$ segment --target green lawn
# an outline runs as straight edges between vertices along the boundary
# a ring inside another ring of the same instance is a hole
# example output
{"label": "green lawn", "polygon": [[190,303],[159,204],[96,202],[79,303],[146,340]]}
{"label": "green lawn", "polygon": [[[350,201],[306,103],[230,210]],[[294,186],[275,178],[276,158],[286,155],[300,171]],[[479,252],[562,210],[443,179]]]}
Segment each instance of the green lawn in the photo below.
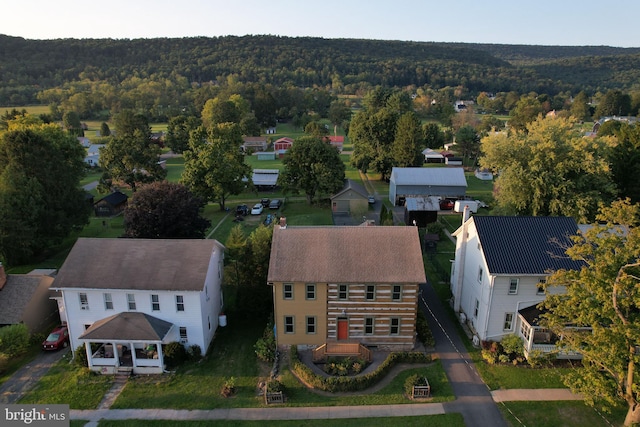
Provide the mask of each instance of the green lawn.
{"label": "green lawn", "polygon": [[626,414],[626,408],[618,408],[610,414],[599,412],[594,408],[590,407],[579,401],[528,402],[524,401],[505,402],[498,405],[504,417],[511,426],[519,426],[551,427],[564,426],[569,427],[598,426],[609,427],[622,425]]}

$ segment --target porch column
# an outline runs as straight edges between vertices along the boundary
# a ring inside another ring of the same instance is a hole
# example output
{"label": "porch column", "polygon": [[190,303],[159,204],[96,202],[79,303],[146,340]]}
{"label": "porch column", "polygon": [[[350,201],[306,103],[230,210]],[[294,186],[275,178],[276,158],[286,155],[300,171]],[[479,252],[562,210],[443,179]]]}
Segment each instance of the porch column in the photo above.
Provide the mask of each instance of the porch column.
{"label": "porch column", "polygon": [[158,355],[159,366],[163,371],[164,369],[163,355],[162,346],[162,342],[157,342],[156,344],[156,348]]}
{"label": "porch column", "polygon": [[120,366],[120,362],[119,357],[117,343],[111,342],[113,352],[113,356],[115,360],[115,365],[116,369]]}
{"label": "porch column", "polygon": [[85,349],[88,365],[89,369],[93,367],[93,359],[92,355],[90,342],[85,342]]}
{"label": "porch column", "polygon": [[132,362],[132,366],[133,368],[137,367],[137,363],[136,350],[133,344],[134,343],[129,343],[129,347],[131,352]]}

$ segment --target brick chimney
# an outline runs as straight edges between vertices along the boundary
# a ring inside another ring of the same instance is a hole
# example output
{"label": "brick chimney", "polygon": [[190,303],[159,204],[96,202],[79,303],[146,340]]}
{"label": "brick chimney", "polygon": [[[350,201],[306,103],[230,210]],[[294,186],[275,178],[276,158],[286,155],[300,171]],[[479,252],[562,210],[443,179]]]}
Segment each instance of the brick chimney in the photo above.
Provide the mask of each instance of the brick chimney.
{"label": "brick chimney", "polygon": [[7,278],[4,267],[0,261],[0,290],[2,290],[5,285],[7,281]]}
{"label": "brick chimney", "polygon": [[286,221],[286,217],[280,217],[279,224],[280,228],[282,229],[286,229],[287,224]]}

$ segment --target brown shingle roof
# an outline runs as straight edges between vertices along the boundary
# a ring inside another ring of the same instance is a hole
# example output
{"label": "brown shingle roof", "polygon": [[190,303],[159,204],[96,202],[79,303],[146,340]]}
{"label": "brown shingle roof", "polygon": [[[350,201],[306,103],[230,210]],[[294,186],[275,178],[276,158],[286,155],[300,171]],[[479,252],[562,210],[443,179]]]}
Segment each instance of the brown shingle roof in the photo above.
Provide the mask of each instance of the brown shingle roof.
{"label": "brown shingle roof", "polygon": [[96,322],[79,337],[80,339],[99,340],[135,340],[162,341],[173,325],[170,323],[147,314],[136,312],[122,312]]}
{"label": "brown shingle roof", "polygon": [[6,325],[19,323],[24,320],[25,310],[41,283],[47,283],[50,285],[53,280],[51,276],[31,275],[15,275],[11,274],[7,276],[7,282],[4,287],[0,292],[0,324]]}
{"label": "brown shingle roof", "polygon": [[274,230],[268,276],[268,282],[292,281],[340,283],[422,283],[426,281],[418,233],[416,227],[398,227],[384,226],[362,227],[289,227],[282,229],[277,225]]}
{"label": "brown shingle roof", "polygon": [[186,290],[198,291],[203,289],[211,255],[214,250],[222,251],[224,247],[216,240],[208,239],[155,239],[79,238],[59,271],[52,288],[130,289],[135,290]]}

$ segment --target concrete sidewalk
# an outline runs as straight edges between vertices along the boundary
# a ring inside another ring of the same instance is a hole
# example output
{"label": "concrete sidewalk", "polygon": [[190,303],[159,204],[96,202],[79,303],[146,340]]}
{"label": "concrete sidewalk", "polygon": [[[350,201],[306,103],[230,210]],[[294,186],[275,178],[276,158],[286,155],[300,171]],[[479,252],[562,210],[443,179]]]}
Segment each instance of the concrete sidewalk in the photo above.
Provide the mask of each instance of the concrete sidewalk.
{"label": "concrete sidewalk", "polygon": [[285,408],[280,407],[268,408],[244,408],[201,410],[140,409],[104,410],[70,410],[70,419],[80,419],[96,422],[102,419],[118,420],[131,419],[160,420],[296,420],[319,419],[362,418],[370,418],[404,416],[416,416],[444,414],[445,410],[441,403],[429,403],[425,404],[414,404],[354,406],[320,407],[307,407]]}
{"label": "concrete sidewalk", "polygon": [[579,400],[583,400],[583,396],[573,393],[568,389],[506,389],[504,390],[497,390],[491,391],[492,398],[495,402],[518,401],[558,401]]}

